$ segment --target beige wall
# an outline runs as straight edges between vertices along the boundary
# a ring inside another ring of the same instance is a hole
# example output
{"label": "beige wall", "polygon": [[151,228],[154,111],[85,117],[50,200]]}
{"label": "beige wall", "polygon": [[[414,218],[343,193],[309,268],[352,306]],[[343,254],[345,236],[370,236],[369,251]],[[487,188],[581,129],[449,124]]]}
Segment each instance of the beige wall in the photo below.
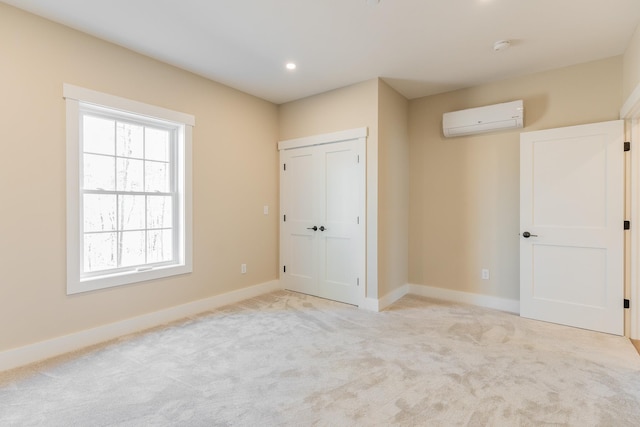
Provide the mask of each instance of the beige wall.
{"label": "beige wall", "polygon": [[[410,194],[409,279],[411,283],[514,299],[519,299],[519,130],[447,139],[442,136],[441,121],[444,112],[520,99],[524,99],[526,131],[617,119],[621,103],[622,85],[622,56],[599,61],[410,101],[409,135],[410,139]],[[490,268],[491,278],[488,282],[480,279],[481,268]]]}
{"label": "beige wall", "polygon": [[640,84],[640,24],[636,29],[636,30],[623,56],[623,103],[631,94]]}
{"label": "beige wall", "polygon": [[367,143],[377,142],[377,127],[378,115],[377,106],[378,100],[377,85],[378,79],[373,79],[364,82],[283,104],[279,105],[279,140],[283,140],[333,132],[362,127],[369,127],[369,135]]}
{"label": "beige wall", "polygon": [[378,181],[379,181],[378,198],[378,295],[383,296],[408,283],[408,268],[409,264],[408,253],[409,189],[409,148],[408,125],[409,101],[383,81],[379,79],[378,128],[379,150]]}
{"label": "beige wall", "polygon": [[[37,17],[0,3],[0,95],[0,115],[3,119],[0,164],[1,207],[0,222],[0,351],[71,333],[275,279],[277,275],[277,208],[278,204],[277,107],[272,104]],[[61,89],[64,82],[191,114],[196,117],[193,142],[194,273],[188,275],[66,297],[65,270],[65,108]],[[248,264],[248,274],[240,275],[240,263]],[[263,204],[271,207],[271,215],[263,216]]]}

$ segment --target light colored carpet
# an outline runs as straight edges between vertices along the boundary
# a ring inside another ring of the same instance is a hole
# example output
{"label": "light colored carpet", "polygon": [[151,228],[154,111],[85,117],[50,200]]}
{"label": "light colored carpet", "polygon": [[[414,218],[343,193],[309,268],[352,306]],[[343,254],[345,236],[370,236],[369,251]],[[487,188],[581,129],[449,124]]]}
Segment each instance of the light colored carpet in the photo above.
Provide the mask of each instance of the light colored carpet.
{"label": "light colored carpet", "polygon": [[313,297],[282,291],[259,297],[143,333],[119,339],[93,349],[0,375],[0,425],[93,426],[139,426],[162,425],[208,426],[339,426],[343,425],[514,426],[562,425],[581,426],[637,426],[640,422],[640,359],[628,339],[524,319],[513,315],[475,307],[406,296],[384,312],[374,313]]}

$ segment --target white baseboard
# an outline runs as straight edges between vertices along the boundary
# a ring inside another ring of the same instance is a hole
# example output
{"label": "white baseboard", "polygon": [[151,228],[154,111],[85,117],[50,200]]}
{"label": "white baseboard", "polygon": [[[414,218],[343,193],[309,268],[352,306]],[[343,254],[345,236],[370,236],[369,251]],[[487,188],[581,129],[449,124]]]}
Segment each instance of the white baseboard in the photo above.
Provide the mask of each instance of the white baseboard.
{"label": "white baseboard", "polygon": [[365,310],[377,312],[380,311],[380,307],[379,300],[376,298],[365,298],[363,303],[361,303],[358,307]]}
{"label": "white baseboard", "polygon": [[55,338],[6,351],[0,352],[0,372],[56,356],[132,333],[201,313],[213,309],[281,289],[279,280],[274,280],[238,290],[154,312],[113,323]]}
{"label": "white baseboard", "polygon": [[[17,348],[0,352],[0,372],[56,356],[166,323],[271,292],[282,289],[279,281],[275,280],[235,291],[188,303],[132,318],[40,342]],[[373,311],[381,311],[407,294],[411,294],[443,300],[465,303],[519,314],[519,301],[422,285],[406,284],[380,298],[366,298],[360,308]]]}
{"label": "white baseboard", "polygon": [[401,298],[409,293],[410,293],[410,285],[406,284],[396,289],[391,292],[387,293],[386,295],[379,299],[379,310],[383,310],[388,307]]}
{"label": "white baseboard", "polygon": [[409,290],[409,286],[410,285],[406,284],[398,288],[379,299],[373,298],[366,298],[363,304],[359,305],[359,308],[367,310],[372,311],[378,312],[383,310],[407,294]]}
{"label": "white baseboard", "polygon": [[395,302],[404,296],[410,294],[448,301],[464,303],[489,308],[512,313],[519,314],[519,301],[491,296],[458,291],[442,288],[423,285],[406,284],[379,299],[371,298],[367,298],[364,304],[359,307],[373,311],[381,311]]}
{"label": "white baseboard", "polygon": [[410,294],[449,301],[464,303],[484,307],[517,314],[519,314],[520,310],[519,300],[515,300],[498,297],[465,292],[423,285],[408,284]]}

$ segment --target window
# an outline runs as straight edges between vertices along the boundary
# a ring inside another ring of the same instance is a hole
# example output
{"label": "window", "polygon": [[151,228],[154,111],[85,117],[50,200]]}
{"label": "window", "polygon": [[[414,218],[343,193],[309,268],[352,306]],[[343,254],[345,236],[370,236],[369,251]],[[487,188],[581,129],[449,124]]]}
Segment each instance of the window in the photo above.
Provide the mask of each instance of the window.
{"label": "window", "polygon": [[191,128],[195,124],[192,116],[69,85],[64,85],[67,111],[67,293],[71,294],[191,272]]}

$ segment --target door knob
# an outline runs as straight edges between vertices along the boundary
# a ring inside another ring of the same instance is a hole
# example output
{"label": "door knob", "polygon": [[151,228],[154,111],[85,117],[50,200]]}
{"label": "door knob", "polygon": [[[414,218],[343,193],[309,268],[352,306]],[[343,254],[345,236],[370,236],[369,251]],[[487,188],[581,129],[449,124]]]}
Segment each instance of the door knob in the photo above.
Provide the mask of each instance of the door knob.
{"label": "door knob", "polygon": [[539,236],[529,233],[531,232],[526,231],[524,232],[523,232],[522,236],[526,238],[533,237],[537,237]]}
{"label": "door knob", "polygon": [[318,230],[318,227],[316,226],[311,227],[307,228],[307,229],[311,230],[316,231]]}
{"label": "door knob", "polygon": [[327,230],[324,226],[320,226],[320,231],[324,231]]}

